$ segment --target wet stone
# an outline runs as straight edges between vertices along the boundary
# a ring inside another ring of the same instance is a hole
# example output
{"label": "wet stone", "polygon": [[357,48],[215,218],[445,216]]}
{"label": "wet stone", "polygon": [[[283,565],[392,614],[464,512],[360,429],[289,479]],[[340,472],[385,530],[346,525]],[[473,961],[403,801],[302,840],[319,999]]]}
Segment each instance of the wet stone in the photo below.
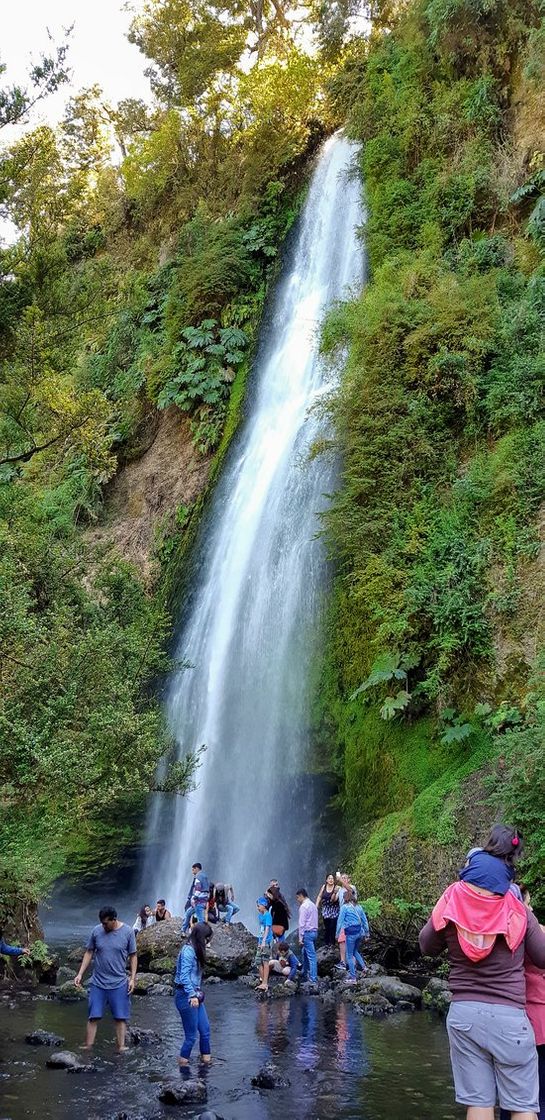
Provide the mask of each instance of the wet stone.
{"label": "wet stone", "polygon": [[190,1079],[185,1081],[172,1079],[163,1083],[160,1087],[158,1098],[161,1103],[172,1105],[179,1105],[191,1103],[204,1103],[207,1099],[207,1089],[205,1084],[202,1080],[196,1079]]}
{"label": "wet stone", "polygon": [[165,983],[157,983],[149,987],[147,991],[149,995],[168,996],[173,996],[173,986],[169,984]]}
{"label": "wet stone", "polygon": [[165,956],[155,959],[154,957],[152,962],[153,966],[153,971],[160,974],[174,974],[176,966],[176,958],[172,956]]}
{"label": "wet stone", "polygon": [[204,982],[207,984],[213,984],[211,985],[219,984],[222,982],[220,977],[213,975],[215,976],[210,976],[206,978]]}
{"label": "wet stone", "polygon": [[275,1089],[288,1088],[291,1084],[288,1078],[285,1078],[276,1064],[272,1062],[267,1062],[251,1080],[252,1087],[271,1090]]}
{"label": "wet stone", "polygon": [[87,998],[87,994],[84,988],[78,987],[72,981],[68,981],[53,990],[53,997],[63,1002],[76,1002],[81,1001]]}
{"label": "wet stone", "polygon": [[133,993],[136,995],[147,995],[150,990],[161,983],[161,979],[160,976],[153,973],[137,973],[134,986]]}
{"label": "wet stone", "polygon": [[38,1029],[26,1035],[25,1038],[26,1043],[33,1046],[40,1046],[55,1047],[60,1046],[65,1042],[64,1038],[55,1034],[54,1033]]}
{"label": "wet stone", "polygon": [[54,1069],[62,1069],[79,1072],[83,1070],[91,1068],[88,1064],[84,1063],[78,1055],[69,1051],[60,1051],[53,1054],[47,1059],[46,1064],[47,1068]]}
{"label": "wet stone", "polygon": [[130,1027],[128,1033],[128,1039],[131,1044],[136,1046],[138,1045],[147,1046],[162,1042],[161,1036],[156,1032],[150,1029],[136,1028]]}
{"label": "wet stone", "polygon": [[199,1114],[196,1120],[224,1120],[221,1116],[215,1112],[207,1110],[206,1112]]}

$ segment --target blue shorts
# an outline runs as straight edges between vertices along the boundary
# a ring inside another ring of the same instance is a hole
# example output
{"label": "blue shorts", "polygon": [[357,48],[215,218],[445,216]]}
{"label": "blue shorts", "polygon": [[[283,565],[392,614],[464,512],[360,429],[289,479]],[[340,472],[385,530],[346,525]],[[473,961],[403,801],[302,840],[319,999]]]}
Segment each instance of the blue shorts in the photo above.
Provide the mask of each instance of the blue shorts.
{"label": "blue shorts", "polygon": [[128,981],[123,981],[119,986],[109,989],[103,988],[91,983],[88,990],[88,1016],[89,1020],[102,1018],[106,1005],[110,1008],[114,1020],[130,1020],[130,997],[128,991]]}

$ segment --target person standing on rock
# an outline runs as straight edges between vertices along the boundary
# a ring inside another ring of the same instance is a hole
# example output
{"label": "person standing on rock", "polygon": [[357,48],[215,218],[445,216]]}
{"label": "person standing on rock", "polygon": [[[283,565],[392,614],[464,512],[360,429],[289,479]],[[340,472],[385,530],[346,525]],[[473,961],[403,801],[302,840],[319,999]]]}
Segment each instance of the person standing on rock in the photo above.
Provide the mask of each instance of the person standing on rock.
{"label": "person standing on rock", "polygon": [[201,1059],[204,1064],[210,1064],[210,1026],[204,1003],[204,993],[202,989],[203,970],[206,960],[206,948],[213,934],[212,928],[207,923],[199,922],[191,930],[188,943],[182,946],[177,959],[174,981],[175,991],[175,1005],[180,1015],[184,1031],[184,1041],[180,1049],[179,1064],[182,1069],[188,1066],[192,1050],[199,1034]]}
{"label": "person standing on rock", "polygon": [[[136,940],[134,930],[117,919],[117,911],[112,907],[103,907],[99,913],[99,924],[94,927],[89,938],[79,971],[74,980],[76,987],[81,987],[84,974],[93,961],[93,974],[88,993],[89,1006],[86,1039],[83,1049],[91,1049],[95,1041],[98,1023],[104,1013],[105,1007],[109,1006],[116,1025],[116,1044],[119,1053],[128,1049],[125,1044],[127,1022],[130,1018],[130,997],[134,988],[137,966]],[[127,960],[130,967],[130,975],[127,979]]]}
{"label": "person standing on rock", "polygon": [[273,935],[277,941],[283,941],[289,928],[290,912],[286,902],[277,886],[271,884],[268,889],[265,896],[269,902],[269,907],[271,914]]}
{"label": "person standing on rock", "polygon": [[350,976],[348,983],[356,984],[356,963],[358,963],[364,974],[367,970],[364,960],[359,952],[360,939],[369,937],[369,927],[366,915],[362,907],[357,903],[353,890],[347,888],[344,892],[344,899],[337,921],[336,932],[338,937],[342,930],[345,934],[346,956],[348,969]]}
{"label": "person standing on rock", "polygon": [[331,872],[327,874],[326,879],[320,890],[316,900],[316,905],[321,912],[324,926],[324,944],[327,946],[334,946],[336,937],[336,927],[340,909],[338,897],[338,888],[336,887],[334,875]]}
{"label": "person standing on rock", "polygon": [[185,917],[183,925],[183,932],[187,932],[190,926],[192,917],[195,916],[199,923],[204,923],[206,909],[209,897],[209,882],[208,877],[202,869],[202,864],[199,862],[194,862],[192,866],[192,872],[193,878],[186,902],[185,913]]}
{"label": "person standing on rock", "polygon": [[299,905],[299,919],[298,923],[299,941],[302,948],[302,981],[310,980],[312,984],[317,982],[317,965],[316,944],[318,929],[318,910],[316,904],[309,898],[307,890],[301,887],[296,892],[297,901]]}
{"label": "person standing on rock", "polygon": [[[344,901],[346,891],[351,889],[357,901],[357,889],[350,881],[348,874],[337,871],[336,875],[339,907],[341,907]],[[340,960],[339,964],[335,966],[337,970],[345,973],[347,969],[346,954],[346,935],[343,928],[337,938],[339,946]]]}
{"label": "person standing on rock", "polygon": [[256,962],[259,967],[260,983],[256,991],[267,991],[270,965],[273,946],[272,917],[269,907],[269,899],[265,896],[261,896],[256,902],[259,918],[259,930]]}

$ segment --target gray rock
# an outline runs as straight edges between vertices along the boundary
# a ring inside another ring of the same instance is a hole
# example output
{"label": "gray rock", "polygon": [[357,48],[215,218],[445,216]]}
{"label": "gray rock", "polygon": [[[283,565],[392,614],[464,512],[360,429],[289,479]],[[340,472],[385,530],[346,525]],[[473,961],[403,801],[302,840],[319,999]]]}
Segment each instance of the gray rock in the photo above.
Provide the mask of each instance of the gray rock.
{"label": "gray rock", "polygon": [[160,976],[156,974],[148,972],[148,973],[136,973],[135,983],[133,991],[135,995],[147,995],[150,989],[161,982]]}
{"label": "gray rock", "polygon": [[[153,958],[153,971],[160,974],[164,974],[168,973],[172,975],[174,974],[176,966],[176,956],[164,956],[166,957]],[[139,940],[139,947],[140,945],[140,938]]]}
{"label": "gray rock", "polygon": [[205,1084],[202,1080],[194,1079],[190,1079],[185,1081],[172,1079],[163,1083],[159,1088],[158,1098],[161,1103],[173,1105],[179,1105],[191,1103],[205,1103],[207,1099],[207,1089]]}
{"label": "gray rock", "polygon": [[318,983],[310,981],[304,981],[300,983],[299,991],[300,989],[301,994],[310,995],[318,995],[320,991]]}
{"label": "gray rock", "polygon": [[76,975],[76,971],[73,969],[66,966],[61,966],[57,972],[56,980],[58,985],[66,982],[73,981]]}
{"label": "gray rock", "polygon": [[64,1038],[53,1033],[38,1029],[26,1035],[25,1040],[29,1045],[36,1046],[40,1046],[55,1047],[60,1046],[65,1042]]}
{"label": "gray rock", "polygon": [[169,984],[161,983],[157,983],[148,988],[148,995],[169,996],[173,996],[173,986]]}
{"label": "gray rock", "polygon": [[318,972],[319,976],[330,976],[334,971],[336,966],[339,962],[339,955],[338,946],[328,946],[324,945],[317,949],[317,958]]}
{"label": "gray rock", "polygon": [[85,946],[78,946],[71,949],[68,953],[66,959],[71,962],[78,963],[78,965],[81,961],[85,952]]}
{"label": "gray rock", "polygon": [[222,982],[219,976],[213,975],[211,975],[206,978],[204,982],[207,984],[213,984],[211,985],[219,984]]}
{"label": "gray rock", "polygon": [[412,1003],[419,1006],[422,999],[422,994],[418,988],[400,981],[397,977],[385,975],[383,976],[375,976],[363,979],[361,983],[365,986],[365,990],[374,993],[378,993],[387,998],[393,1005],[401,1000]]}
{"label": "gray rock", "polygon": [[443,1015],[447,1013],[452,999],[452,995],[448,984],[445,980],[435,977],[430,979],[426,987],[422,993],[422,1000],[424,1007],[438,1012]]}
{"label": "gray rock", "polygon": [[[207,955],[206,975],[231,978],[249,972],[252,967],[255,956],[256,938],[240,923],[222,923],[215,926],[213,936],[208,948]],[[182,932],[182,917],[176,917],[169,921],[161,922],[141,932],[138,937],[139,967],[145,972],[152,970],[159,971],[156,961],[160,962],[162,970],[167,959],[174,964],[184,939]]]}
{"label": "gray rock", "polygon": [[224,1119],[215,1112],[207,1110],[206,1112],[199,1114],[196,1120],[222,1120]]}
{"label": "gray rock", "polygon": [[150,1029],[136,1028],[130,1027],[128,1033],[128,1040],[133,1045],[138,1045],[147,1046],[162,1042],[161,1036],[156,1032]]}
{"label": "gray rock", "polygon": [[54,989],[53,997],[63,1002],[76,1002],[84,1000],[88,997],[85,989],[81,987],[77,987],[72,981],[66,981],[58,987]]}
{"label": "gray rock", "polygon": [[290,1086],[290,1081],[282,1075],[278,1066],[272,1062],[267,1062],[251,1080],[252,1087],[263,1089],[275,1089],[286,1088]]}
{"label": "gray rock", "polygon": [[46,1067],[52,1069],[62,1069],[74,1071],[78,1071],[89,1068],[87,1064],[83,1062],[79,1056],[72,1052],[68,1051],[60,1051],[51,1055],[46,1062]]}
{"label": "gray rock", "polygon": [[399,1012],[405,1011],[406,1012],[414,1012],[415,1008],[415,1004],[408,1001],[403,1000],[399,1000],[394,1006],[394,1011]]}

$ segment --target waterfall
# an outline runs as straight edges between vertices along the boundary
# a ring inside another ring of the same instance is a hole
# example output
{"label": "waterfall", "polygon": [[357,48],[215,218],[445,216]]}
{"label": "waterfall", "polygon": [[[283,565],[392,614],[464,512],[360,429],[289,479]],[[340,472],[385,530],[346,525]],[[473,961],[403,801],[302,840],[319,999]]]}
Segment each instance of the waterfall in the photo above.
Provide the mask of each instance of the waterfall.
{"label": "waterfall", "polygon": [[309,770],[309,675],[319,647],[320,622],[327,583],[327,563],[319,537],[319,516],[334,478],[332,463],[319,456],[309,461],[309,448],[323,430],[323,421],[311,407],[330,385],[330,377],[318,355],[319,328],[326,307],[363,282],[363,251],[355,233],[363,217],[358,179],[349,173],[355,148],[339,133],[326,141],[317,161],[291,253],[273,299],[269,324],[263,334],[254,370],[246,419],[228,458],[197,545],[198,578],[177,639],[177,656],[190,662],[191,668],[173,675],[167,698],[168,718],[181,754],[205,744],[196,790],[185,798],[156,798],[148,824],[149,856],[144,870],[145,896],[167,897],[172,908],[181,914],[191,877],[191,863],[201,862],[211,881],[233,882],[242,917],[252,921],[256,898],[273,876],[290,895],[300,883],[313,889],[323,869],[313,870],[314,783]]}

